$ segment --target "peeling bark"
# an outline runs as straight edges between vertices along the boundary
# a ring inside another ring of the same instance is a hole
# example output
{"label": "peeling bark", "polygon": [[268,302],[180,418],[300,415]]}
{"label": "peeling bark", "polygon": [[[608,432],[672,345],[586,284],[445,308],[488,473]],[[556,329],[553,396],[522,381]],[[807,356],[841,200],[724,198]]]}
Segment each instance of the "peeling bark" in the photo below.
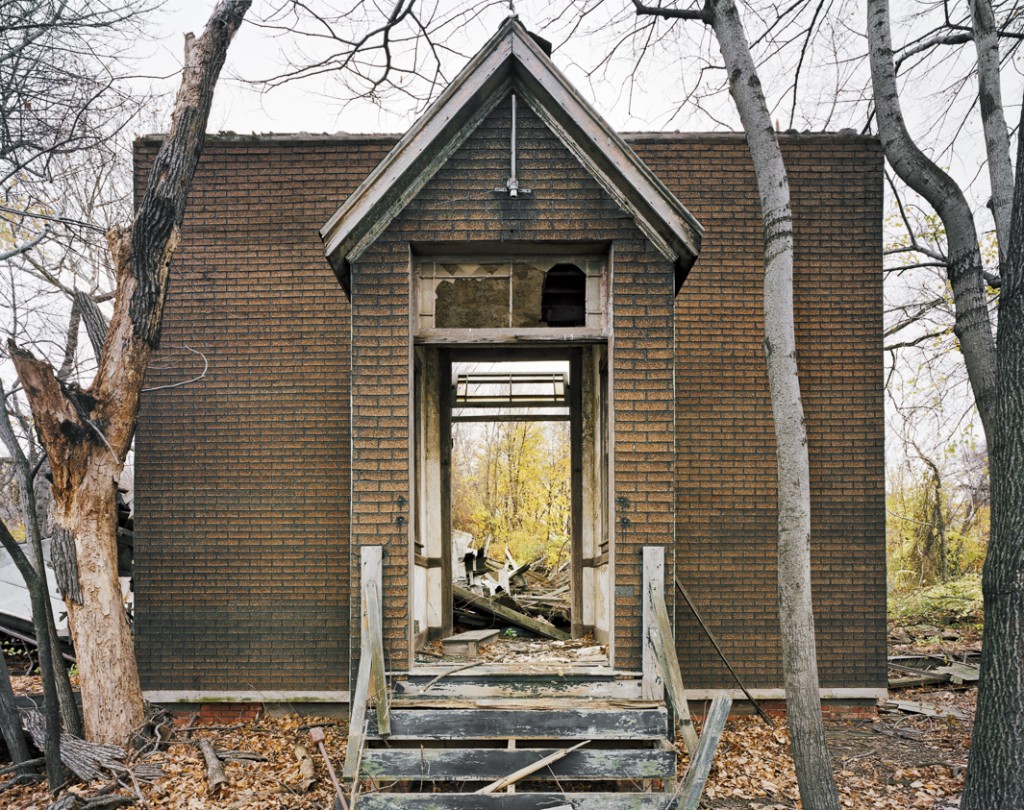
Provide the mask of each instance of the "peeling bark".
{"label": "peeling bark", "polygon": [[116,484],[134,432],[144,374],[158,341],[169,270],[194,173],[201,153],[214,89],[231,41],[249,7],[251,0],[220,0],[199,40],[187,35],[184,68],[168,134],[155,159],[154,166],[131,229],[113,229],[108,236],[118,283],[114,311],[102,348],[95,381],[84,391],[59,381],[50,365],[11,343],[10,354],[31,405],[36,427],[51,463],[57,523],[74,538],[81,604],[69,601],[69,619],[78,657],[87,739],[100,742],[122,743],[143,725],[143,704],[131,636],[124,613],[117,574],[116,533]]}
{"label": "peeling bark", "polygon": [[810,469],[796,354],[793,297],[793,232],[788,179],[780,148],[734,0],[711,0],[706,7],[727,68],[730,90],[740,116],[754,164],[762,212],[765,258],[764,303],[766,364],[775,426],[778,486],[778,598],[787,708],[792,734],[792,746],[802,804],[809,810],[839,810],[839,800],[824,734],[820,698],[811,585]]}

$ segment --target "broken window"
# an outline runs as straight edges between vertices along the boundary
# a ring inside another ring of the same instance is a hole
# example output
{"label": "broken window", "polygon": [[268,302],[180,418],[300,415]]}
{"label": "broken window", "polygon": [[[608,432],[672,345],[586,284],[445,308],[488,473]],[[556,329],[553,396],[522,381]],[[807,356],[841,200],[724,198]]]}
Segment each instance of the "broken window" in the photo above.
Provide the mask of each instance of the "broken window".
{"label": "broken window", "polygon": [[568,262],[555,259],[528,259],[508,261],[479,261],[424,259],[417,262],[416,275],[418,316],[416,329],[420,333],[435,329],[547,330],[554,328],[585,328],[600,334],[603,326],[604,270],[606,262],[599,258]]}
{"label": "broken window", "polygon": [[586,308],[586,274],[574,264],[561,263],[554,266],[545,274],[541,303],[541,317],[548,326],[555,327],[585,326]]}

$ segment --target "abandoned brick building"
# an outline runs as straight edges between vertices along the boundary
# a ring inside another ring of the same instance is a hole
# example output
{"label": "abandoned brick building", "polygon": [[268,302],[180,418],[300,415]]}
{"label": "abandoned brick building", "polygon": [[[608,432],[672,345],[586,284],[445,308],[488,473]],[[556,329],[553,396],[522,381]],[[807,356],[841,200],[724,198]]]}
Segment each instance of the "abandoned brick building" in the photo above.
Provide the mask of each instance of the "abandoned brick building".
{"label": "abandoned brick building", "polygon": [[[383,651],[389,673],[413,672],[417,645],[452,632],[449,431],[459,412],[457,370],[470,363],[562,362],[561,387],[545,405],[566,414],[572,438],[572,634],[606,645],[605,673],[635,673],[644,669],[644,549],[662,549],[664,592],[687,696],[701,701],[736,685],[673,583],[683,584],[753,695],[768,700],[782,697],[775,566],[776,506],[773,433],[762,346],[763,245],[759,203],[749,154],[742,134],[616,134],[554,67],[542,44],[511,19],[405,136],[226,136],[210,138],[200,164],[172,271],[160,352],[147,380],[137,435],[135,549],[136,634],[140,673],[146,694],[159,701],[347,702],[356,682],[360,645],[362,548],[379,547]],[[876,139],[849,134],[781,134],[793,193],[798,347],[812,467],[814,592],[823,698],[842,702],[873,701],[885,690],[885,589],[881,305],[882,154]],[[143,137],[136,146],[139,183],[160,141]]]}

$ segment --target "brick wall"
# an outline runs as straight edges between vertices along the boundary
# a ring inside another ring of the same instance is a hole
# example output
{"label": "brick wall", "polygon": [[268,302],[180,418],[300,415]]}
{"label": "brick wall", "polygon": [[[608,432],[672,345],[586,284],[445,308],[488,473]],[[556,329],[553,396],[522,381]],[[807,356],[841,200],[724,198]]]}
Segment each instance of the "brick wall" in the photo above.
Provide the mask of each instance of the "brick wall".
{"label": "brick wall", "polygon": [[[677,477],[677,559],[679,576],[740,673],[754,686],[778,686],[782,679],[776,605],[776,524],[773,426],[764,368],[762,295],[763,263],[760,211],[749,153],[741,135],[674,135],[633,137],[633,147],[706,228],[701,255],[676,301]],[[812,553],[819,662],[822,686],[885,686],[884,438],[881,335],[882,154],[875,139],[846,136],[797,135],[781,138],[793,195],[798,358],[810,451],[812,487]],[[731,678],[684,604],[677,610],[680,654],[688,687],[711,687],[729,683]]]}
{"label": "brick wall", "polygon": [[[145,385],[170,386],[200,374],[204,357],[210,366],[203,380],[144,394],[136,445],[136,625],[139,666],[144,689],[340,689],[346,687],[349,584],[348,529],[348,374],[349,304],[324,259],[317,230],[393,144],[391,139],[334,140],[330,148],[308,140],[210,140],[200,164],[172,270],[162,340]],[[137,144],[138,182],[155,154],[157,143],[147,139]]]}
{"label": "brick wall", "polygon": [[522,103],[517,113],[519,183],[533,192],[514,199],[494,191],[508,176],[511,100],[503,101],[354,266],[352,277],[353,494],[352,549],[364,544],[384,543],[385,639],[394,661],[403,661],[408,652],[408,542],[405,527],[398,522],[408,516],[409,368],[411,344],[409,328],[410,242],[446,242],[461,250],[474,241],[615,241],[615,345],[613,356],[618,426],[615,447],[616,496],[631,503],[633,523],[617,543],[617,644],[620,666],[639,667],[639,547],[646,543],[671,543],[673,535],[673,498],[674,442],[672,392],[673,271],[670,263],[654,250],[632,222],[540,120]]}
{"label": "brick wall", "polygon": [[[362,543],[385,545],[386,631],[392,661],[405,657],[408,497],[409,241],[538,240],[610,240],[615,252],[616,497],[625,498],[616,531],[618,664],[638,666],[640,546],[675,541],[678,573],[751,685],[776,686],[781,682],[774,587],[775,521],[772,430],[761,348],[761,228],[753,175],[742,137],[713,135],[636,137],[634,148],[707,228],[702,256],[674,301],[671,270],[626,217],[533,115],[520,104],[520,183],[535,192],[514,202],[491,191],[508,176],[508,102],[501,105],[354,267],[351,307],[327,266],[316,231],[395,142],[388,138],[212,140],[204,154],[173,270],[162,349],[146,383],[152,387],[188,380],[203,367],[182,345],[203,352],[211,367],[204,380],[145,395],[138,432],[136,554],[138,651],[146,689],[346,689],[354,556]],[[884,684],[884,512],[880,329],[881,157],[874,141],[844,136],[783,137],[793,185],[796,220],[798,341],[812,457],[816,591],[823,686],[876,686]],[[686,609],[677,610],[679,644],[688,686],[729,686],[731,682]],[[146,166],[157,146],[146,140],[137,145],[137,162]]]}

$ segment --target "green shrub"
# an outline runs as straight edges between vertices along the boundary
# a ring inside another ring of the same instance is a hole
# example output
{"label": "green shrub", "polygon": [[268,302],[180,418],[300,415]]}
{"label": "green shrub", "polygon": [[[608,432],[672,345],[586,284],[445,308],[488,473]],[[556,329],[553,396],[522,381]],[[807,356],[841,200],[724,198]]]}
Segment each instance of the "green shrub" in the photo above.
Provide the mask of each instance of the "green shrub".
{"label": "green shrub", "polygon": [[982,593],[980,575],[969,574],[957,579],[927,587],[900,593],[889,593],[888,610],[890,620],[904,626],[927,624],[939,626],[980,624],[983,616]]}

